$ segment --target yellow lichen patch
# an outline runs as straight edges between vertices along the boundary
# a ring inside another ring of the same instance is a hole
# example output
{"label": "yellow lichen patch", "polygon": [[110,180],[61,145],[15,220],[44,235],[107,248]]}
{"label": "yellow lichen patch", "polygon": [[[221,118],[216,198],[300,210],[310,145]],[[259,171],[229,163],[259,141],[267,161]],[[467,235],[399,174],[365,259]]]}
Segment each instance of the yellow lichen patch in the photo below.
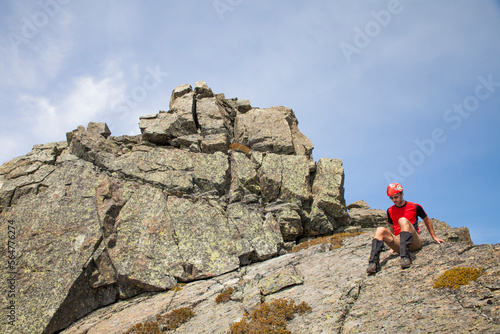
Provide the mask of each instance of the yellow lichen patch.
{"label": "yellow lichen patch", "polygon": [[310,247],[315,245],[322,244],[330,245],[330,249],[340,248],[344,239],[351,237],[356,236],[363,232],[346,232],[344,233],[340,233],[329,236],[322,237],[309,240],[301,243],[295,246],[292,250],[292,252],[296,252]]}
{"label": "yellow lichen patch", "polygon": [[434,283],[434,288],[449,288],[458,289],[460,286],[469,284],[470,281],[475,281],[483,272],[483,268],[467,267],[458,267],[445,271]]}
{"label": "yellow lichen patch", "polygon": [[191,308],[184,307],[184,308],[175,309],[168,313],[163,315],[156,315],[156,321],[149,322],[136,324],[123,334],[160,334],[165,331],[170,330],[175,330],[181,325],[186,322],[195,315]]}
{"label": "yellow lichen patch", "polygon": [[232,294],[233,294],[234,290],[231,286],[223,291],[217,296],[215,300],[217,304],[221,303],[225,303],[229,301]]}
{"label": "yellow lichen patch", "polygon": [[251,149],[248,147],[239,143],[233,143],[229,145],[229,149],[232,150],[240,151],[248,155],[250,153]]}
{"label": "yellow lichen patch", "polygon": [[176,292],[181,291],[186,284],[187,283],[179,283],[180,284],[177,284],[173,287],[169,290]]}
{"label": "yellow lichen patch", "polygon": [[305,302],[295,305],[294,300],[276,299],[269,303],[265,302],[261,304],[249,314],[246,313],[241,321],[235,323],[230,326],[230,334],[248,334],[267,333],[290,334],[292,333],[286,328],[288,321],[292,319],[295,313],[303,314],[307,312],[311,312],[311,307]]}

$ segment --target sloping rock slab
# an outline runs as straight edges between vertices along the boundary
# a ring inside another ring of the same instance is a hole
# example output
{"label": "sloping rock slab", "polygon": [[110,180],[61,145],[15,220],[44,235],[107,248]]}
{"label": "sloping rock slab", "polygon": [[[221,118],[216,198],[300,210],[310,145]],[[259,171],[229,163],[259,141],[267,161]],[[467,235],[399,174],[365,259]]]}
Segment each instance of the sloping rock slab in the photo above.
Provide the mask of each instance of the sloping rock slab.
{"label": "sloping rock slab", "polygon": [[[367,276],[365,271],[373,231],[356,237],[345,240],[343,247],[329,251],[329,247],[319,245],[296,253],[292,253],[251,265],[218,277],[188,284],[179,291],[171,291],[115,304],[97,311],[62,332],[66,334],[87,333],[122,333],[137,323],[153,320],[156,314],[162,314],[180,307],[191,307],[195,313],[194,317],[177,329],[175,333],[225,333],[231,324],[241,319],[245,311],[251,311],[264,299],[268,301],[277,298],[293,298],[297,304],[305,300],[312,308],[312,312],[296,316],[287,326],[292,333],[331,333],[430,332],[437,331],[450,333],[457,332],[497,333],[500,329],[500,317],[498,313],[500,298],[497,288],[499,278],[495,275],[500,268],[500,245],[486,245],[474,246],[465,240],[454,242],[449,240],[444,244],[439,245],[432,242],[427,232],[423,233],[424,247],[416,253],[412,268],[402,271],[399,265],[399,259],[387,250],[382,253],[382,271],[374,276]],[[484,280],[480,279],[455,291],[433,289],[433,282],[446,270],[458,266],[479,266],[485,269]],[[287,268],[293,268],[303,276],[303,283],[292,285],[265,296],[260,291],[262,284],[273,277],[279,282],[280,273]],[[218,294],[229,286],[235,290],[229,302],[217,304],[215,300]],[[454,231],[436,221],[437,230]]]}

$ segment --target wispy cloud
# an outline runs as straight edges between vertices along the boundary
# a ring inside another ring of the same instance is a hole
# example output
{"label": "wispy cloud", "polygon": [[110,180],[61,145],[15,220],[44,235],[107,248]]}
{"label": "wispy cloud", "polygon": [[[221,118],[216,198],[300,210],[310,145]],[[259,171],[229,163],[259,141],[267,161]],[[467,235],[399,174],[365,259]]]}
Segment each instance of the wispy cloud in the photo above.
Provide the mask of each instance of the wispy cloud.
{"label": "wispy cloud", "polygon": [[54,94],[50,97],[30,95],[22,95],[20,99],[23,107],[25,124],[28,124],[29,130],[33,137],[37,138],[45,138],[53,141],[66,139],[64,134],[80,125],[86,125],[91,120],[98,120],[105,117],[109,107],[109,96],[119,96],[124,94],[125,86],[121,80],[122,74],[119,72],[112,77],[97,78],[89,76],[75,78],[71,84],[69,89],[64,90],[64,94]]}

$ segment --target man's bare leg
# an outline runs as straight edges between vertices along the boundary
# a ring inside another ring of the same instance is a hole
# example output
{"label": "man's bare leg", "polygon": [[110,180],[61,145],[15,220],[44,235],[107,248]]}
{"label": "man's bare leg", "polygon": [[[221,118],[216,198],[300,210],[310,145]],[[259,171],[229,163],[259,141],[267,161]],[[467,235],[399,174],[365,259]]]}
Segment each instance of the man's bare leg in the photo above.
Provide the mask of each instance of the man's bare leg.
{"label": "man's bare leg", "polygon": [[400,237],[400,244],[401,266],[403,270],[411,266],[411,261],[410,250],[415,250],[420,248],[422,244],[422,240],[409,220],[403,217],[398,220],[401,230]]}
{"label": "man's bare leg", "polygon": [[368,266],[367,271],[368,274],[374,274],[380,270],[380,254],[383,249],[384,243],[388,244],[391,248],[395,249],[395,239],[391,232],[387,228],[379,227],[375,232],[374,237],[372,241],[372,247]]}

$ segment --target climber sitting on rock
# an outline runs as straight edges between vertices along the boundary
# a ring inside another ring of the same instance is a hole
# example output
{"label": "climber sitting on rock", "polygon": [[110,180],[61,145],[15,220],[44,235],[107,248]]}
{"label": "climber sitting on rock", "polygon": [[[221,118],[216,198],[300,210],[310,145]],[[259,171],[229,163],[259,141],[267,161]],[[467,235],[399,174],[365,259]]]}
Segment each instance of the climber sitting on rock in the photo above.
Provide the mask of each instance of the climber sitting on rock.
{"label": "climber sitting on rock", "polygon": [[401,268],[405,269],[411,266],[411,262],[410,251],[414,251],[422,248],[422,240],[419,234],[418,217],[422,218],[432,238],[438,243],[443,243],[444,241],[436,236],[434,230],[432,222],[420,205],[412,202],[405,201],[403,197],[403,187],[398,183],[391,183],[387,189],[387,194],[393,202],[395,204],[387,210],[388,221],[390,225],[390,229],[383,227],[378,227],[375,232],[374,238],[372,241],[372,248],[367,271],[368,274],[374,274],[380,270],[380,255],[384,246],[384,242],[394,251],[399,253],[401,257]]}

